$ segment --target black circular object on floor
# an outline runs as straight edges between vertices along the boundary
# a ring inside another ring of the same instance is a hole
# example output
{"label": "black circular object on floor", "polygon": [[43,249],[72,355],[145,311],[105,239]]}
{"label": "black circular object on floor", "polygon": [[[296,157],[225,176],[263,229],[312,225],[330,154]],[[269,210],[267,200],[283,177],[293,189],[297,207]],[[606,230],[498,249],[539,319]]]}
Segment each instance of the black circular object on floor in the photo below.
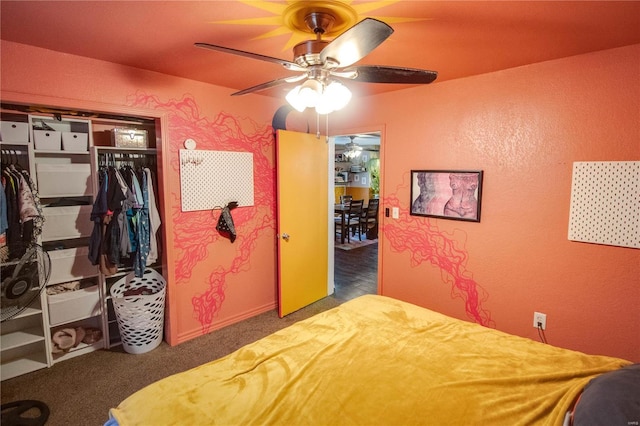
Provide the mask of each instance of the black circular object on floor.
{"label": "black circular object on floor", "polygon": [[[7,403],[1,405],[1,424],[4,426],[40,426],[45,425],[50,413],[48,406],[44,402],[33,400],[24,400]],[[30,411],[39,412],[39,415],[35,416],[36,417],[30,415],[24,416],[22,415]]]}

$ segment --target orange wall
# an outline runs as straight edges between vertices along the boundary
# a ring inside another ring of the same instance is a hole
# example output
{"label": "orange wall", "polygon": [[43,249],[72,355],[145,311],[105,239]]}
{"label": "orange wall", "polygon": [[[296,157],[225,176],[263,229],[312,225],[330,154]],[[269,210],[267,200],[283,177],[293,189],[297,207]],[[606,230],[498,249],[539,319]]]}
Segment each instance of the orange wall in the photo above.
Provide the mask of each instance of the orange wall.
{"label": "orange wall", "polygon": [[[640,309],[640,250],[574,242],[567,240],[572,168],[573,161],[603,161],[640,160],[640,45],[631,46],[380,95],[372,101],[362,100],[350,109],[351,113],[332,120],[335,127],[385,127],[382,149],[382,208],[399,206],[400,220],[384,218],[380,275],[383,294],[403,299],[453,316],[474,321],[537,340],[536,329],[532,327],[534,310],[547,314],[547,339],[552,344],[591,353],[604,354],[640,361]],[[484,169],[481,223],[474,223],[409,216],[409,171],[413,169]]]}
{"label": "orange wall", "polygon": [[[197,82],[19,44],[1,41],[2,64],[1,83],[3,101],[18,99],[27,102],[41,102],[46,105],[76,108],[104,108],[109,111],[144,112],[163,117],[167,126],[161,148],[164,173],[164,207],[163,222],[167,244],[165,274],[168,284],[168,301],[169,321],[165,335],[171,344],[176,344],[220,327],[274,308],[276,304],[275,237],[275,184],[274,143],[271,122],[274,113],[283,102],[263,97],[230,97],[230,90]],[[199,149],[250,152],[254,154],[255,206],[235,209],[232,213],[239,237],[233,244],[214,230],[219,211],[181,212],[178,151],[188,137],[195,139]]]}
{"label": "orange wall", "polygon": [[[382,207],[398,206],[402,212],[399,221],[384,217],[380,274],[382,293],[524,336],[537,338],[531,321],[534,309],[548,314],[547,337],[552,344],[592,353],[600,353],[639,361],[640,313],[636,306],[640,298],[640,250],[569,242],[566,238],[572,161],[639,160],[640,46],[633,46],[381,95],[373,99],[355,99],[345,111],[331,117],[331,129],[383,129]],[[165,220],[169,250],[168,269],[172,344],[275,307],[275,234],[273,176],[273,147],[269,125],[280,101],[258,96],[231,98],[228,90],[200,83],[3,41],[1,47],[3,101],[7,93],[55,99],[63,106],[80,107],[86,102],[156,111],[165,117],[169,127],[161,148],[166,157]],[[196,134],[200,148],[251,150],[259,160],[255,172],[264,178],[256,207],[236,215],[241,237],[234,244],[216,235],[210,212],[181,213],[177,153],[185,137]],[[485,173],[481,224],[409,217],[409,169],[483,169]]]}

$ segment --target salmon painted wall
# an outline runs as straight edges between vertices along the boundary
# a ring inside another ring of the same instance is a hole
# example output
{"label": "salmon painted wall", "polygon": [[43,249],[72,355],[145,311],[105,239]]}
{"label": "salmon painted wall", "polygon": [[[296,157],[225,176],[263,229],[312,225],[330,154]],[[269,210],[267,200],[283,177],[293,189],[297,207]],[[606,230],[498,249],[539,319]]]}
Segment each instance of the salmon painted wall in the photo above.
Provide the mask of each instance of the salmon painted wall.
{"label": "salmon painted wall", "polygon": [[[164,171],[164,224],[167,243],[165,276],[168,283],[168,299],[169,321],[166,336],[170,344],[176,344],[220,327],[274,308],[276,304],[275,237],[275,183],[274,142],[271,125],[273,114],[283,102],[263,97],[230,97],[230,90],[192,81],[14,43],[2,41],[1,50],[2,69],[1,84],[3,100],[46,101],[46,105],[76,108],[103,106],[111,112],[123,108],[129,113],[137,111],[163,117],[168,126],[164,135],[161,148]],[[199,149],[250,152],[254,154],[255,206],[234,209],[232,213],[238,236],[234,244],[218,234],[215,227],[219,211],[181,212],[179,165],[179,152],[186,138],[196,139]]]}
{"label": "salmon painted wall", "polygon": [[[640,250],[574,242],[567,239],[573,161],[640,161],[640,45],[636,45],[401,91],[357,101],[348,114],[333,118],[333,129],[359,127],[384,128],[382,151],[382,208],[399,206],[400,219],[384,218],[379,277],[383,294],[405,300],[457,317],[537,340],[537,333],[533,325],[533,311],[547,313],[547,340],[552,344],[589,353],[617,356],[640,363]],[[484,170],[481,222],[477,223],[409,216],[409,175],[411,169],[435,169]]]}

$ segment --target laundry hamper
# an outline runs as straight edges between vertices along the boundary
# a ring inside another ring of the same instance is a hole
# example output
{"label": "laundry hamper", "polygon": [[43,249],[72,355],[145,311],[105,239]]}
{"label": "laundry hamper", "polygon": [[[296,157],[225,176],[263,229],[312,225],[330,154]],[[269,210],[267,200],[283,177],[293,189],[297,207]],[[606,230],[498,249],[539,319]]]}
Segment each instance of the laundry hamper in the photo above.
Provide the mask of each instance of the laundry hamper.
{"label": "laundry hamper", "polygon": [[140,354],[150,351],[159,346],[163,338],[164,313],[166,282],[158,272],[152,269],[146,269],[142,277],[135,277],[134,273],[130,273],[113,284],[110,291],[123,347],[126,352],[133,354]]}

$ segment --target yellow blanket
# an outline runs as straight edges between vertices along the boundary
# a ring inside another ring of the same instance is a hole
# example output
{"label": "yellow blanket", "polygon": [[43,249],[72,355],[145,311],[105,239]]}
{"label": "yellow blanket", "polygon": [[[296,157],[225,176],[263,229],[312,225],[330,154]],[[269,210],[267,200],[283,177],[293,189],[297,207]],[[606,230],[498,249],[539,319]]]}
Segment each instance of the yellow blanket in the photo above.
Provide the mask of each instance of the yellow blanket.
{"label": "yellow blanket", "polygon": [[555,347],[455,319],[400,301],[380,296],[363,296],[289,327],[245,347],[223,358],[159,381],[133,394],[110,413],[121,426],[138,425],[257,425],[270,424],[293,425],[461,425],[465,424],[502,425],[560,425],[567,411],[587,381],[600,374],[631,363],[620,359],[588,355]]}

